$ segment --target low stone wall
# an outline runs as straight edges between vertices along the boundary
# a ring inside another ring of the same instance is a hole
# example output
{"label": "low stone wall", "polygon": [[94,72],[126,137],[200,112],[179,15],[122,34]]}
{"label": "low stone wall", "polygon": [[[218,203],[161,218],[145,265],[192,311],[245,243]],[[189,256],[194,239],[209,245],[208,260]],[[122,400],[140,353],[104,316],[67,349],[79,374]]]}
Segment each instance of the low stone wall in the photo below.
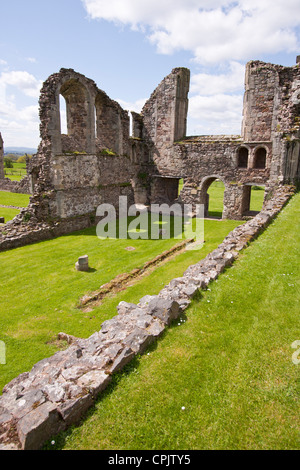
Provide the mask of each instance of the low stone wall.
{"label": "low stone wall", "polygon": [[59,338],[67,340],[70,344],[67,349],[37,363],[30,372],[23,373],[6,385],[0,398],[0,449],[38,449],[50,438],[79,420],[110,382],[113,374],[119,371],[138,354],[142,354],[163,332],[168,326],[182,314],[198,291],[206,288],[209,283],[217,278],[222,271],[233,263],[239,252],[265,228],[280,211],[294,192],[294,188],[287,186],[280,186],[277,190],[272,199],[265,204],[263,209],[257,216],[236,228],[228,234],[220,245],[204,259],[189,267],[181,277],[174,279],[155,296],[146,295],[136,304],[120,302],[117,308],[117,315],[103,323],[100,330],[87,339],[79,339],[63,333],[59,334]]}
{"label": "low stone wall", "polygon": [[[20,212],[14,219],[6,223],[0,230],[0,251],[3,251],[50,239],[76,231],[82,230],[91,226],[95,223],[93,214],[69,218],[64,220],[62,219],[54,221],[50,223],[37,221],[28,208],[24,208]],[[28,221],[26,221],[26,217],[28,217]]]}
{"label": "low stone wall", "polygon": [[28,175],[21,179],[23,180],[17,181],[13,181],[8,178],[5,178],[1,179],[0,177],[0,190],[3,191],[7,191],[15,193],[30,194],[29,181]]}

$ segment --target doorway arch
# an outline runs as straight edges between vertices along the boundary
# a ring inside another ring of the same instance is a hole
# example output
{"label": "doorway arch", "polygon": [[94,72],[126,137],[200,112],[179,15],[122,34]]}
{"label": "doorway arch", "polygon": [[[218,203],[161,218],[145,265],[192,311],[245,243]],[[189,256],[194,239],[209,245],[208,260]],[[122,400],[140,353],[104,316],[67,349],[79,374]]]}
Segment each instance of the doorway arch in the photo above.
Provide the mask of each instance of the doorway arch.
{"label": "doorway arch", "polygon": [[224,194],[226,187],[225,183],[222,178],[218,175],[212,175],[204,178],[200,185],[200,198],[199,196],[200,204],[204,204],[204,217],[208,218],[209,217],[213,218],[222,219],[224,211]]}

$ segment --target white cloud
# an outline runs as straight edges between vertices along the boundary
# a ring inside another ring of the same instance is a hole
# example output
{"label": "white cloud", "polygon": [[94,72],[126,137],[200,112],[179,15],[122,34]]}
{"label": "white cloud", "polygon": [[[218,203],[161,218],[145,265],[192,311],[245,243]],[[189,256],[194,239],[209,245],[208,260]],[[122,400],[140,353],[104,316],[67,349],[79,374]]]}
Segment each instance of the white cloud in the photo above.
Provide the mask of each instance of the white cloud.
{"label": "white cloud", "polygon": [[241,132],[242,113],[243,95],[232,95],[219,94],[212,96],[202,96],[198,95],[189,99],[189,110],[188,129],[187,133],[190,135],[200,135],[213,134],[217,135],[230,134],[240,134]]}
{"label": "white cloud", "polygon": [[15,87],[22,92],[27,96],[35,98],[39,97],[40,90],[42,85],[42,81],[37,80],[34,76],[25,71],[10,71],[8,72],[3,72],[0,76],[0,87],[5,87],[10,86]]}
{"label": "white cloud", "polygon": [[134,102],[130,102],[120,99],[115,100],[121,105],[121,106],[124,110],[133,111],[139,113],[140,113],[147,99],[146,98],[144,99],[138,99],[138,100]]}
{"label": "white cloud", "polygon": [[89,15],[92,19],[102,19],[115,22],[145,31],[149,39],[157,48],[158,52],[165,54],[171,54],[176,51],[183,50],[192,52],[195,61],[201,64],[215,64],[225,60],[245,61],[269,53],[277,53],[281,51],[295,52],[299,50],[299,40],[293,28],[300,25],[300,0],[239,0],[234,2],[229,0],[112,0],[82,0]]}
{"label": "white cloud", "polygon": [[[32,75],[25,71],[12,71],[8,72],[3,72],[0,76],[0,130],[3,138],[5,146],[22,146],[37,147],[39,140],[39,117],[37,100],[42,83]],[[24,106],[17,105],[15,95],[10,91],[20,91],[26,96],[32,99],[32,104]]]}
{"label": "white cloud", "polygon": [[39,129],[38,106],[28,106],[18,110],[13,103],[3,104],[0,99],[0,129],[4,142],[4,148],[8,146],[20,146],[37,147],[39,140]]}
{"label": "white cloud", "polygon": [[219,75],[213,74],[203,73],[195,74],[191,76],[191,87],[190,89],[191,93],[199,93],[202,95],[213,95],[223,93],[230,93],[243,92],[245,69],[244,65],[239,64],[241,63],[231,61],[229,64],[229,70],[227,73],[217,74]]}
{"label": "white cloud", "polygon": [[[268,54],[277,54],[282,51],[299,53],[300,44],[296,28],[300,26],[300,0],[126,0],[82,0],[91,19],[101,19],[128,26],[145,34],[160,54],[172,54],[177,51],[186,51],[192,54],[194,65],[206,66],[209,72],[192,74],[189,107],[188,124],[193,133],[240,133],[242,114],[242,106],[244,86],[244,63],[249,60],[256,59]],[[210,71],[208,66],[218,67],[219,75]]]}

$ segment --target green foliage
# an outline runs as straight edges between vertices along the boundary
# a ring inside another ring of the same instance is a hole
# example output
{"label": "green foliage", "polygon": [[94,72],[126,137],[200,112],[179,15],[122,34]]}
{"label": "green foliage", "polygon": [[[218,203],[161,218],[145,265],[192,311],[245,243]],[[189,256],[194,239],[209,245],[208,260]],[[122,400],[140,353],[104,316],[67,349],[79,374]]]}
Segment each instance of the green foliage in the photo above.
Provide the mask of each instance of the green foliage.
{"label": "green foliage", "polygon": [[9,157],[5,156],[4,159],[4,167],[7,168],[13,168],[14,165],[12,159]]}
{"label": "green foliage", "polygon": [[26,159],[28,158],[31,159],[32,157],[32,155],[25,154],[17,159],[17,163],[26,163]]}
{"label": "green foliage", "polygon": [[100,153],[101,155],[108,156],[116,156],[116,154],[117,153],[113,152],[113,150],[105,148],[106,149],[102,149]]}
{"label": "green foliage", "polygon": [[31,218],[31,214],[28,212],[26,212],[23,216],[23,221],[25,222],[29,222],[29,221]]}

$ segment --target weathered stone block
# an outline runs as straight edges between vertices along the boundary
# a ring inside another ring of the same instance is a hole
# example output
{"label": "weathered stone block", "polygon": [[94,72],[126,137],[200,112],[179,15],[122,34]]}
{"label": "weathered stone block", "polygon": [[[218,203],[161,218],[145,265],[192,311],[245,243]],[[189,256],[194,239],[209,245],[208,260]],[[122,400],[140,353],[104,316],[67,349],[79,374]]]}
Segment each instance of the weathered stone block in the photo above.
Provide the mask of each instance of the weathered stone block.
{"label": "weathered stone block", "polygon": [[112,365],[110,365],[108,369],[111,374],[119,371],[120,370],[135,357],[135,353],[131,348],[127,347],[122,352],[113,362]]}
{"label": "weathered stone block", "polygon": [[50,402],[46,402],[41,405],[27,414],[18,422],[17,427],[18,434],[23,450],[38,450],[46,440],[55,435],[64,429],[65,425],[62,421],[54,404]]}
{"label": "weathered stone block", "polygon": [[66,426],[70,426],[79,422],[83,415],[94,403],[92,393],[88,393],[78,397],[61,404],[58,408],[59,415],[61,416]]}
{"label": "weathered stone block", "polygon": [[111,381],[112,377],[103,371],[93,370],[86,374],[81,377],[78,382],[78,385],[88,390],[93,396],[93,397],[97,397],[99,393],[105,389]]}
{"label": "weathered stone block", "polygon": [[140,328],[135,328],[132,333],[128,336],[124,342],[124,344],[132,349],[135,353],[136,354],[142,354],[148,347],[153,341],[154,337],[150,334],[144,330]]}
{"label": "weathered stone block", "polygon": [[149,314],[162,320],[165,324],[170,325],[171,322],[178,317],[180,313],[180,309],[179,305],[176,301],[172,300],[165,299],[157,297],[151,300],[148,305],[147,310]]}
{"label": "weathered stone block", "polygon": [[78,260],[75,265],[77,271],[87,271],[89,270],[88,255],[86,255],[79,257]]}

